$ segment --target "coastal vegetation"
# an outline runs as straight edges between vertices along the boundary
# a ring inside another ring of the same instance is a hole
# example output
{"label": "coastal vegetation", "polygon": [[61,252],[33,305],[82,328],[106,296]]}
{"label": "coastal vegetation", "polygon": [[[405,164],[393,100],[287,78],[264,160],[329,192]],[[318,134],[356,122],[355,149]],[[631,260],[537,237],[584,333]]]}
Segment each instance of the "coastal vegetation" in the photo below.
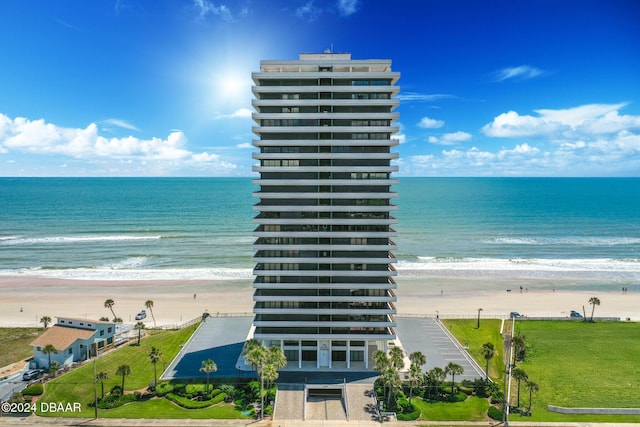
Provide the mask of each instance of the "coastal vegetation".
{"label": "coastal vegetation", "polygon": [[[631,379],[640,377],[640,367],[636,362],[640,349],[640,329],[637,323],[616,322],[534,321],[517,321],[513,340],[514,354],[512,377],[511,412],[510,421],[532,421],[629,422],[638,420],[638,416],[626,415],[569,415],[547,411],[547,405],[570,407],[640,407],[640,384]],[[475,320],[444,320],[443,322],[481,366],[487,362],[477,344],[482,339],[500,338],[500,341],[492,341],[495,345],[497,354],[490,360],[490,375],[500,390],[504,382],[504,366],[501,339],[499,335],[500,320],[483,320],[482,328],[492,321],[493,331],[477,331]],[[520,384],[520,400],[518,396],[518,377]],[[453,419],[453,418],[428,418],[430,419]]]}
{"label": "coastal vegetation", "polygon": [[[131,394],[137,391],[146,389],[149,385],[155,381],[156,375],[155,371],[156,365],[148,356],[153,348],[162,352],[164,360],[172,360],[177,354],[181,345],[185,343],[196,329],[197,324],[178,330],[160,331],[142,340],[139,345],[130,345],[111,352],[95,360],[95,364],[89,363],[45,384],[45,392],[41,399],[42,402],[83,402],[82,411],[66,414],[70,416],[85,417],[93,417],[95,410],[88,405],[93,401],[94,391],[94,368],[96,373],[107,373],[97,380],[105,390],[105,396],[109,396],[115,387],[122,389],[122,380],[126,377],[123,395]],[[125,416],[126,410],[118,407],[120,416]],[[122,366],[126,366],[130,369],[127,375],[126,370]],[[148,401],[138,403],[142,405],[148,405]],[[159,416],[151,412],[146,416]],[[40,415],[52,415],[44,413]]]}
{"label": "coastal vegetation", "polygon": [[640,328],[637,323],[619,322],[523,321],[516,323],[516,331],[526,335],[528,351],[526,360],[518,364],[535,383],[525,387],[532,398],[531,417],[514,414],[511,420],[558,421],[605,421],[612,422],[637,421],[639,416],[603,415],[566,415],[547,411],[546,406],[619,408],[640,407],[640,383],[634,379],[640,378],[640,365],[636,362],[640,351]]}
{"label": "coastal vegetation", "polygon": [[0,328],[0,342],[2,342],[2,346],[0,346],[0,367],[6,366],[10,364],[33,356],[33,347],[28,345],[42,333],[42,328]]}
{"label": "coastal vegetation", "polygon": [[[515,331],[525,355],[512,370],[511,407],[510,421],[601,422],[619,423],[637,421],[638,416],[604,415],[567,415],[547,411],[547,405],[570,407],[640,407],[640,386],[634,379],[640,377],[640,368],[636,362],[640,349],[640,329],[635,322],[517,321]],[[262,380],[243,384],[223,385],[203,379],[192,383],[158,381],[156,367],[164,360],[173,360],[181,345],[189,339],[197,324],[178,331],[160,331],[142,340],[139,346],[128,346],[112,352],[96,360],[95,372],[92,362],[46,383],[41,402],[82,401],[82,411],[64,416],[93,417],[94,380],[99,404],[99,417],[124,417],[241,418],[254,416],[261,400],[272,401],[275,391],[274,384],[281,361],[276,361],[273,369],[269,367],[269,352],[249,344],[244,351],[263,355],[247,359],[256,367]],[[411,364],[401,378],[404,354],[400,348],[376,355],[376,364],[382,374],[376,385],[376,391],[385,405],[384,410],[397,412],[399,419],[440,420],[444,421],[502,419],[504,354],[499,320],[483,319],[478,330],[476,319],[466,320],[446,320],[445,324],[495,382],[491,383],[484,380],[454,382],[461,372],[451,366],[436,367],[423,373],[424,356],[418,352],[408,355]],[[200,365],[204,374],[215,371],[207,359]],[[272,408],[267,404],[264,413],[269,414]]]}

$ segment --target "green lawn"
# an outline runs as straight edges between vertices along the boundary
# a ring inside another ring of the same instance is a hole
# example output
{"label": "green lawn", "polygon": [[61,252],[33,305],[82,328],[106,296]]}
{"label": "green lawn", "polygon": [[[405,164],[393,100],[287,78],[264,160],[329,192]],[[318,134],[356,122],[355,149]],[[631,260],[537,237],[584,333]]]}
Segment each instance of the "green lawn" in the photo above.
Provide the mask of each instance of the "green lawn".
{"label": "green lawn", "polygon": [[[147,356],[152,345],[162,350],[164,355],[163,360],[158,363],[158,377],[162,372],[163,366],[168,365],[179,352],[180,344],[184,344],[194,332],[198,324],[176,331],[165,331],[156,333],[142,340],[140,346],[127,346],[97,359],[96,364],[96,372],[104,371],[111,377],[104,382],[105,394],[115,385],[120,385],[123,377],[115,375],[117,367],[123,364],[129,365],[132,373],[125,378],[125,390],[137,390],[146,388],[153,379],[153,366]],[[81,402],[83,411],[79,413],[67,413],[58,415],[82,417],[87,416],[93,416],[93,409],[87,405],[93,400],[94,392],[93,384],[94,372],[94,363],[89,363],[77,369],[47,383],[45,387],[45,393],[41,400],[45,402]],[[99,382],[98,384],[98,396],[101,392]]]}
{"label": "green lawn", "polygon": [[480,329],[476,329],[477,325],[477,319],[463,319],[461,320],[442,320],[443,323],[463,346],[468,347],[470,354],[483,369],[485,369],[486,361],[481,354],[482,345],[488,342],[493,343],[497,353],[490,362],[489,367],[489,377],[500,382],[504,381],[503,342],[503,338],[500,333],[501,320],[495,319],[481,319]]}
{"label": "green lawn", "polygon": [[0,342],[2,342],[2,346],[0,346],[0,368],[10,364],[33,356],[33,348],[28,344],[44,332],[44,328],[0,328]]}
{"label": "green lawn", "polygon": [[232,404],[222,403],[203,409],[185,409],[176,405],[164,398],[156,398],[151,400],[127,404],[120,407],[108,410],[99,410],[99,418],[167,418],[184,419],[188,418],[199,419],[226,419],[251,418],[250,415],[243,416],[241,412]]}
{"label": "green lawn", "polygon": [[[603,421],[616,422],[631,421],[640,422],[640,416],[571,416],[547,412],[546,405],[553,405],[571,407],[640,407],[640,364],[638,360],[640,353],[640,323],[606,322],[592,323],[586,322],[516,321],[516,330],[525,335],[529,350],[527,360],[519,365],[540,388],[533,398],[533,416],[521,419],[547,421],[575,420],[580,421]],[[528,403],[528,392],[522,390],[523,400]],[[517,420],[520,416],[513,416],[512,420]]]}
{"label": "green lawn", "polygon": [[487,399],[475,397],[471,397],[463,402],[452,403],[448,402],[437,402],[433,403],[425,401],[420,398],[416,398],[412,399],[412,404],[421,411],[421,415],[418,420],[436,420],[459,421],[480,421],[488,419],[487,414],[489,403]]}

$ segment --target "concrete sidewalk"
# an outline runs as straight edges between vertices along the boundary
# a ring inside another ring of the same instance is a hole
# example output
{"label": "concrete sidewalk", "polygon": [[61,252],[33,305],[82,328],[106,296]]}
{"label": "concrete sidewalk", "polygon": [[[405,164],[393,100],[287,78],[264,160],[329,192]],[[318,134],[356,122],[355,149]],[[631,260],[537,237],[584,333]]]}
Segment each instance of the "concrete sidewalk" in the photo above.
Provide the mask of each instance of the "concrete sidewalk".
{"label": "concrete sidewalk", "polygon": [[[404,422],[386,422],[382,424],[370,421],[340,421],[336,420],[316,421],[276,420],[254,421],[250,420],[174,419],[123,419],[117,418],[107,419],[67,418],[52,418],[32,416],[28,417],[0,417],[0,426],[31,427],[54,426],[122,427],[237,427],[365,427],[402,427],[425,426],[444,426],[451,427],[482,426],[486,427],[496,425],[496,422],[486,421],[473,422],[469,421],[426,421]],[[520,427],[588,427],[592,426],[603,427],[640,427],[640,423],[623,423],[567,422],[510,422],[509,426]]]}

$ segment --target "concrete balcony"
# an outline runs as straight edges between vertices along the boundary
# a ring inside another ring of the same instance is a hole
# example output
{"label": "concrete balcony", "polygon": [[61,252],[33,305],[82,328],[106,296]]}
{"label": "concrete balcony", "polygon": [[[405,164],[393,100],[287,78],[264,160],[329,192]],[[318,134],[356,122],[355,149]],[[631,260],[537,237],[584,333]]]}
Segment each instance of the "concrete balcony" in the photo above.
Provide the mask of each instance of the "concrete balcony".
{"label": "concrete balcony", "polygon": [[392,110],[398,107],[400,102],[397,98],[389,98],[387,99],[368,99],[364,100],[354,99],[304,99],[292,100],[288,99],[284,100],[279,99],[269,100],[252,100],[252,106],[259,111],[261,107],[297,107],[336,106],[344,106],[348,107],[353,106],[383,106],[388,107]]}
{"label": "concrete balcony", "polygon": [[253,274],[255,276],[282,276],[317,277],[317,276],[330,277],[386,277],[397,276],[395,269],[390,268],[387,270],[324,270],[261,270],[254,267]]}
{"label": "concrete balcony", "polygon": [[394,192],[369,192],[351,192],[347,193],[321,192],[266,192],[261,191],[253,193],[253,197],[257,199],[389,199],[398,197],[398,193]]}
{"label": "concrete balcony", "polygon": [[[275,69],[278,66],[273,66],[275,72],[265,72],[263,71],[251,73],[252,79],[257,85],[262,80],[284,80],[289,79],[293,80],[308,79],[324,79],[328,78],[332,79],[375,80],[383,80],[390,79],[391,84],[395,84],[399,80],[400,76],[399,72],[351,71],[344,72],[322,71],[306,71],[302,68],[297,71],[286,71],[286,68]],[[341,64],[337,61],[332,61],[332,65]],[[291,67],[300,66],[292,63]],[[350,64],[354,64],[356,61],[350,61]],[[302,64],[302,62],[297,62],[297,64]],[[359,86],[351,86],[354,87],[361,87]],[[280,63],[285,64],[285,62]]]}
{"label": "concrete balcony", "polygon": [[394,134],[400,131],[398,126],[254,126],[252,128],[252,132],[257,135],[264,133],[344,133],[389,133]]}
{"label": "concrete balcony", "polygon": [[363,146],[378,146],[391,147],[399,145],[399,140],[394,138],[389,139],[326,139],[304,140],[297,139],[283,140],[252,140],[252,145],[256,147],[272,147],[307,146],[317,147],[324,146],[356,147]]}
{"label": "concrete balcony", "polygon": [[250,89],[257,99],[260,94],[289,94],[340,93],[342,94],[347,93],[388,93],[392,97],[399,93],[401,86],[395,85],[322,85],[311,86],[291,85],[275,86],[253,85]]}

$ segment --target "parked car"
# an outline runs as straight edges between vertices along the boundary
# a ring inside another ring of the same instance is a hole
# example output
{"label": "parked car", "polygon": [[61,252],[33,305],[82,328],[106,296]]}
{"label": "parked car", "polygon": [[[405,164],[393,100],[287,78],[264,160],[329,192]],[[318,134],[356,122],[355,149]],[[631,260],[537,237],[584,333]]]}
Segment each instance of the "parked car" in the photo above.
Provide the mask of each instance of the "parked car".
{"label": "parked car", "polygon": [[142,310],[135,316],[135,320],[140,320],[145,319],[147,315],[146,314],[146,310]]}
{"label": "parked car", "polygon": [[583,315],[577,311],[573,310],[571,310],[570,315],[571,318],[583,318]]}
{"label": "parked car", "polygon": [[23,378],[22,376],[23,381],[29,381],[37,378],[41,375],[42,371],[39,369],[33,369],[27,371],[23,373]]}
{"label": "parked car", "polygon": [[510,318],[520,318],[525,316],[523,315],[518,312],[511,312],[510,314]]}

